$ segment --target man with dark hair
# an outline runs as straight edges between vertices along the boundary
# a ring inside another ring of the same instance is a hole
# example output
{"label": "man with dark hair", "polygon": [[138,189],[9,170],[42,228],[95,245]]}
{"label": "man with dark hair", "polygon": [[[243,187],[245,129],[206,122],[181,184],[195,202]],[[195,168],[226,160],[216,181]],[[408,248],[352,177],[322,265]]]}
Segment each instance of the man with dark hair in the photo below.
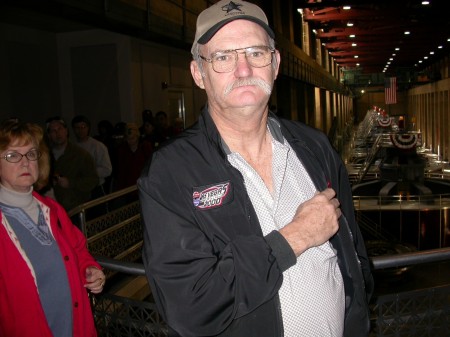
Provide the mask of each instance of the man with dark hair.
{"label": "man with dark hair", "polygon": [[77,206],[90,200],[92,190],[98,185],[99,179],[95,168],[95,164],[93,158],[87,151],[75,144],[69,141],[69,133],[68,128],[64,120],[59,117],[52,117],[46,120],[46,129],[50,147],[54,161],[53,162],[53,188],[54,194],[58,202],[60,202],[68,212]]}
{"label": "man with dark hair", "polygon": [[156,152],[138,183],[144,224],[144,242],[143,261],[152,292],[161,313],[169,326],[171,336],[282,337],[366,337],[369,332],[369,301],[373,288],[373,280],[363,239],[355,219],[350,185],[344,164],[323,133],[304,124],[279,118],[267,108],[280,63],[280,53],[275,49],[274,34],[263,11],[257,6],[245,1],[222,0],[203,11],[197,19],[197,29],[192,50],[191,72],[196,84],[206,91],[208,102],[196,125],[188,129],[179,137]]}
{"label": "man with dark hair", "polygon": [[169,125],[169,122],[168,117],[166,112],[161,110],[156,113],[155,118],[155,128],[154,132],[155,136],[155,146],[157,147],[168,140],[176,136],[174,129],[172,125]]}

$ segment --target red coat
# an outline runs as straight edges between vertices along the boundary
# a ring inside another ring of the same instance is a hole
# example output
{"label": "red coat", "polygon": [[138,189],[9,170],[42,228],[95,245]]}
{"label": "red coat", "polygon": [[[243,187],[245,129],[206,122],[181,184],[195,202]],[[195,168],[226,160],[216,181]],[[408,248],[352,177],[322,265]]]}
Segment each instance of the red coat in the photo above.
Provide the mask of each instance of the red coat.
{"label": "red coat", "polygon": [[[35,281],[33,269],[14,233],[6,222],[0,210],[0,336],[15,337],[53,337],[46,320],[45,314],[41,305]],[[95,266],[100,269],[100,265],[95,261],[86,248],[86,238],[78,228],[74,226],[63,207],[52,199],[33,192],[33,196],[39,201],[42,210],[46,219],[50,218],[50,229],[58,244],[64,259],[70,286],[73,305],[73,337],[93,337],[97,336],[87,291],[84,286],[86,282],[85,271],[88,266]]]}

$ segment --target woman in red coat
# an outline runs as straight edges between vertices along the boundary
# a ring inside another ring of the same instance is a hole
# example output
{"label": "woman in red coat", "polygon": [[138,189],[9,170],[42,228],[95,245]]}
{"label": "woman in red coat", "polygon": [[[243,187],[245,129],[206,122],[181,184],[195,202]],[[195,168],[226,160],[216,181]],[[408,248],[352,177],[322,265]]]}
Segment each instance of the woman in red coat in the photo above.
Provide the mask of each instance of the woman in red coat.
{"label": "woman in red coat", "polygon": [[43,131],[38,125],[10,120],[0,123],[0,336],[17,337],[57,337],[61,336],[84,337],[97,336],[87,291],[97,294],[103,290],[105,278],[100,266],[88,252],[84,235],[71,221],[63,207],[54,200],[40,195],[35,191],[46,184],[49,171],[49,154],[43,138]]}

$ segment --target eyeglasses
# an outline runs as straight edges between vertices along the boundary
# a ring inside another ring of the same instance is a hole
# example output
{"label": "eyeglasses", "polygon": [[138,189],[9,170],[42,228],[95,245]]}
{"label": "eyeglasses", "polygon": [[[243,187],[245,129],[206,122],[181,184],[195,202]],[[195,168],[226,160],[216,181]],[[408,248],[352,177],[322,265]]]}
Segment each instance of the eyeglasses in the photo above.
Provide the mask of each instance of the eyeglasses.
{"label": "eyeglasses", "polygon": [[244,54],[248,63],[253,67],[257,68],[261,68],[267,66],[272,63],[272,54],[276,51],[267,46],[253,46],[251,47],[234,49],[232,50],[218,51],[212,54],[209,59],[199,55],[200,58],[207,62],[211,63],[213,70],[219,73],[224,73],[233,71],[236,67],[238,58],[238,54]]}
{"label": "eyeglasses", "polygon": [[38,160],[41,156],[41,152],[37,149],[33,149],[26,153],[27,154],[22,154],[18,152],[12,152],[8,153],[2,157],[1,158],[11,163],[17,163],[21,161],[23,157],[25,157],[30,161],[34,161]]}

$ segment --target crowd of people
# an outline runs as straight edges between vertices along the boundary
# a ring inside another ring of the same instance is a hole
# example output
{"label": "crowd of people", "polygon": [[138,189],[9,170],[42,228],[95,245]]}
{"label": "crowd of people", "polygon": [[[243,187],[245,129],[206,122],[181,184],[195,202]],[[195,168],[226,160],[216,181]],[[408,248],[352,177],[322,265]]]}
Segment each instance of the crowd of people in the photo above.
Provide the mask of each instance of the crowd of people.
{"label": "crowd of people", "polygon": [[[97,294],[103,290],[106,279],[101,267],[87,249],[86,238],[68,216],[68,212],[78,205],[135,184],[145,164],[157,147],[176,135],[163,117],[167,117],[163,111],[157,114],[160,124],[155,123],[151,111],[146,109],[141,129],[136,123],[118,123],[114,126],[107,120],[100,121],[97,126],[97,134],[92,136],[91,120],[83,115],[74,115],[69,125],[60,115],[47,118],[43,127],[38,124],[11,118],[0,121],[0,287],[0,336],[74,336],[93,337],[97,336],[88,293]],[[70,131],[75,136],[73,141],[70,137]]]}
{"label": "crowd of people", "polygon": [[[172,126],[168,124],[167,115],[164,111],[159,111],[154,117],[151,110],[145,109],[142,114],[142,124],[119,122],[114,124],[108,120],[101,120],[97,125],[96,134],[88,117],[80,114],[73,117],[69,124],[59,116],[53,116],[46,119],[44,130],[44,138],[50,150],[50,178],[45,186],[41,186],[38,192],[43,195],[49,196],[56,200],[68,211],[83,203],[136,184],[138,178],[146,162],[160,145],[172,138],[182,131],[183,127],[176,123]],[[74,136],[74,141],[69,137],[72,131]]]}
{"label": "crowd of people", "polygon": [[97,336],[88,293],[97,294],[104,289],[106,278],[101,266],[88,251],[86,238],[67,213],[78,205],[135,184],[145,164],[157,147],[177,135],[167,124],[167,115],[161,111],[154,118],[150,110],[145,110],[141,131],[136,123],[118,123],[114,126],[107,120],[100,121],[97,126],[97,134],[92,136],[91,120],[83,115],[74,115],[69,125],[60,115],[46,118],[44,126],[10,117],[0,122],[0,290],[0,336],[34,336],[49,337],[54,336],[93,337]]}

